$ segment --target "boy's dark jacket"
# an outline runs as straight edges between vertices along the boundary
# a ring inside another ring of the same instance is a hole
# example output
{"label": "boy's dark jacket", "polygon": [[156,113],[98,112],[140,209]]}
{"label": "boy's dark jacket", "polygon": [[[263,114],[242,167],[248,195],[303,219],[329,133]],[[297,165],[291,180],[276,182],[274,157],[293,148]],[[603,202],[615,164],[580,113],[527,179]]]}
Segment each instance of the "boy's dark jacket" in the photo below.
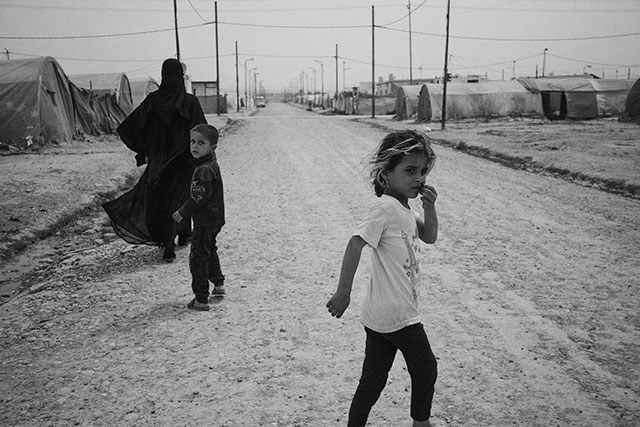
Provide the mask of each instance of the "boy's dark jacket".
{"label": "boy's dark jacket", "polygon": [[194,226],[222,226],[225,222],[223,187],[219,166],[213,154],[209,154],[201,158],[194,159],[195,165],[195,170],[191,182],[189,199],[185,202],[179,210],[180,216],[185,217],[191,216],[194,222]]}

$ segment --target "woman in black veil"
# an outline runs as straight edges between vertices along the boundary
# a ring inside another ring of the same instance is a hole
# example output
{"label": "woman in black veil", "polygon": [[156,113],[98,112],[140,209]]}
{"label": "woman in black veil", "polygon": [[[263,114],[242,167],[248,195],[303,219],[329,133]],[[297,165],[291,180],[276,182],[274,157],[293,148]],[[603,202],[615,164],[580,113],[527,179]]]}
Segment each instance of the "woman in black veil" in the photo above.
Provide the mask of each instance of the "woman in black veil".
{"label": "woman in black veil", "polygon": [[188,199],[190,180],[194,169],[189,148],[190,129],[206,120],[198,99],[193,95],[186,93],[184,82],[184,68],[177,59],[168,59],[163,62],[161,84],[158,90],[149,94],[143,101],[118,127],[117,131],[124,144],[136,154],[137,166],[147,164],[145,171],[134,188],[118,198],[103,205],[118,236],[130,243],[164,246],[163,258],[169,262],[175,259],[175,238],[178,234],[178,244],[187,244],[191,231],[191,220],[182,221],[181,230],[170,215]]}

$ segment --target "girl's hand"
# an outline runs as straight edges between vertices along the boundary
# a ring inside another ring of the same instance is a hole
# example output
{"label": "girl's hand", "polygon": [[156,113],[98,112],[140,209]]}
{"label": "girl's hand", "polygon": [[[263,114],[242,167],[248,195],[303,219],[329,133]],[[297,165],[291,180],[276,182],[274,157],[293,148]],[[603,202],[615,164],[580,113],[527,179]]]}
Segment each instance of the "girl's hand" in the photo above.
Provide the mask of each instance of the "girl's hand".
{"label": "girl's hand", "polygon": [[437,198],[437,192],[433,186],[427,185],[425,184],[420,191],[421,201],[422,199],[423,208],[430,208],[434,205]]}
{"label": "girl's hand", "polygon": [[350,295],[348,294],[336,292],[330,299],[327,303],[326,306],[333,317],[340,318],[349,305],[350,301]]}

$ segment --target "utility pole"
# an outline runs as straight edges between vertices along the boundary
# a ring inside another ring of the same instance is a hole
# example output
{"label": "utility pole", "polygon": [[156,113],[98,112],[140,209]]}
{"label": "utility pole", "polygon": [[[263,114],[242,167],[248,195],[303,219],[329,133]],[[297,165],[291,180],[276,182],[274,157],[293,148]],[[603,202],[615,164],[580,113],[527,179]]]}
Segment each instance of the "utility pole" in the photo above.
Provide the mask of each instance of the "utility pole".
{"label": "utility pole", "polygon": [[371,6],[372,16],[372,71],[371,69],[372,75],[372,118],[375,118],[375,94],[376,96],[375,89],[376,88],[375,81],[375,10],[373,5]]}
{"label": "utility pole", "polygon": [[324,79],[323,62],[318,60],[314,60],[314,62],[316,62],[320,63],[321,67],[321,107],[324,108]]}
{"label": "utility pole", "polygon": [[[253,100],[253,92],[254,90],[252,86],[252,73],[258,68],[254,67],[250,69],[249,70],[249,95],[252,97],[248,100]],[[248,108],[250,103],[248,103],[247,106]]]}
{"label": "utility pole", "polygon": [[516,65],[516,61],[514,59],[513,62],[513,69],[512,78],[514,79],[516,78],[515,69]]}
{"label": "utility pole", "polygon": [[235,41],[235,56],[236,62],[235,60],[236,76],[236,107],[237,105],[236,111],[239,112],[240,110],[240,102],[239,81],[239,74],[238,53],[238,43],[239,42]]}
{"label": "utility pole", "polygon": [[446,115],[446,94],[447,90],[448,70],[448,57],[449,35],[450,11],[450,0],[447,0],[446,25],[446,31],[445,54],[443,85],[442,113],[441,122],[441,129],[444,130],[445,129]]}
{"label": "utility pole", "polygon": [[409,31],[409,75],[410,85],[414,84],[413,83],[412,72],[412,38],[411,17],[411,4],[410,0],[408,2],[408,6],[407,6],[409,11],[408,15]]}
{"label": "utility pole", "polygon": [[337,100],[338,93],[338,89],[339,85],[338,80],[338,44],[336,44],[335,51],[335,83],[335,97]]}
{"label": "utility pole", "polygon": [[217,1],[214,2],[215,20],[215,37],[216,59],[216,93],[217,97],[216,101],[217,109],[217,115],[220,116],[220,89],[219,66],[219,60],[218,37],[218,22],[217,5]]}
{"label": "utility pole", "polygon": [[548,48],[545,48],[543,52],[543,58],[542,73],[542,77],[545,77],[546,58],[546,54],[548,50]]}
{"label": "utility pole", "polygon": [[313,94],[315,95],[317,91],[317,87],[316,82],[317,81],[316,76],[316,71],[315,67],[308,67],[309,69],[313,71]]}
{"label": "utility pole", "polygon": [[347,69],[346,65],[346,61],[343,60],[343,90],[345,90],[347,89],[346,84],[346,69]]}
{"label": "utility pole", "polygon": [[244,93],[245,109],[248,108],[247,81],[247,62],[255,60],[253,59],[255,58],[251,58],[244,61]]}
{"label": "utility pole", "polygon": [[173,1],[174,9],[174,26],[175,30],[176,48],[176,56],[178,61],[180,61],[180,48],[179,44],[178,27],[177,9],[177,5],[176,0]]}
{"label": "utility pole", "polygon": [[258,94],[257,79],[258,72],[254,72],[254,99],[257,98]]}

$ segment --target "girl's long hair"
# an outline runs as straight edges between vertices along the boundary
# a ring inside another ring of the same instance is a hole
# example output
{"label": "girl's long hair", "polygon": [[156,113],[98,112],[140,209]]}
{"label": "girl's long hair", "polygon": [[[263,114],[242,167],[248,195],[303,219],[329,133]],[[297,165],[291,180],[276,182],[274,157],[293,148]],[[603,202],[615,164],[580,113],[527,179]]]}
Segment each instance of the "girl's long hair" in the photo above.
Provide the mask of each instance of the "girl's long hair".
{"label": "girl's long hair", "polygon": [[426,176],[429,174],[435,165],[436,156],[431,146],[431,142],[429,138],[426,134],[412,130],[393,131],[382,140],[371,159],[370,164],[371,168],[370,175],[370,181],[374,188],[376,196],[379,197],[383,194],[386,184],[386,180],[383,175],[383,172],[393,170],[402,160],[403,156],[413,153],[421,153],[428,159]]}

